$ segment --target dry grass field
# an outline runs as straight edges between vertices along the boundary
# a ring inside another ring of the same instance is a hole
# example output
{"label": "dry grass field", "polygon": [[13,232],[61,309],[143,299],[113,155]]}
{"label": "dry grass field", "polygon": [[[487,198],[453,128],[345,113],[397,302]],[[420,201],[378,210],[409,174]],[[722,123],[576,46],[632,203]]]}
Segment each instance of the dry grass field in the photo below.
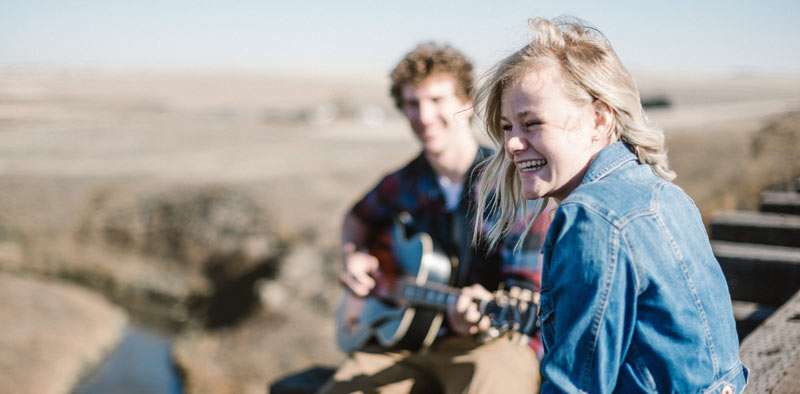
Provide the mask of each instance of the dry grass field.
{"label": "dry grass field", "polygon": [[[57,200],[72,198],[72,185],[101,180],[119,182],[123,179],[160,179],[172,182],[236,184],[266,189],[262,198],[280,214],[291,211],[292,218],[279,217],[281,228],[291,231],[319,222],[319,216],[336,217],[341,209],[384,172],[412,155],[416,148],[402,120],[395,114],[385,93],[387,84],[381,78],[324,78],[230,74],[133,73],[90,71],[35,71],[7,68],[0,75],[0,179],[15,186],[3,195],[2,216],[12,222],[40,219],[50,227],[69,222],[75,210],[60,208],[51,193],[61,194]],[[672,108],[652,110],[651,119],[667,131],[672,163],[679,173],[678,183],[685,187],[705,211],[737,204],[729,195],[751,164],[748,159],[752,137],[769,119],[800,106],[800,78],[747,76],[725,77],[643,75],[639,81],[643,94],[670,97]],[[81,202],[63,202],[64,208]]]}
{"label": "dry grass field", "polygon": [[[324,78],[215,73],[115,72],[92,70],[30,70],[14,68],[0,71],[0,269],[23,272],[36,265],[49,246],[73,240],[83,224],[91,223],[99,197],[113,192],[142,193],[161,188],[181,191],[207,185],[241,191],[263,208],[264,219],[282,242],[304,242],[314,248],[325,264],[333,264],[338,224],[345,209],[384,173],[411,158],[417,148],[403,120],[393,110],[381,77]],[[800,77],[742,75],[734,76],[681,76],[641,75],[639,82],[645,96],[666,96],[673,106],[650,111],[651,119],[666,130],[671,162],[678,173],[677,182],[695,199],[707,220],[716,210],[756,206],[758,190],[800,175],[800,117],[789,113],[800,110]],[[261,380],[304,366],[314,356],[288,357],[293,345],[284,343],[285,348],[270,349],[284,362],[270,371],[252,373]],[[315,331],[321,319],[282,328],[297,337],[331,338]],[[328,318],[333,301],[324,297],[321,320]],[[318,355],[322,361],[334,360],[332,344]],[[330,275],[330,268],[316,266],[317,275]],[[59,256],[63,264],[72,264],[69,253]],[[240,378],[251,368],[238,364]],[[269,347],[281,341],[266,341]]]}

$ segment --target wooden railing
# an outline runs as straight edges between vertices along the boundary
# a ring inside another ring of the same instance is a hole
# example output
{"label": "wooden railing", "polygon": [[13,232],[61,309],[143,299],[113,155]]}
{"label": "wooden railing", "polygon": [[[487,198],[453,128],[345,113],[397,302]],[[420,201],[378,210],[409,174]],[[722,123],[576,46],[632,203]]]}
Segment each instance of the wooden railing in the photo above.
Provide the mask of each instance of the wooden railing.
{"label": "wooden railing", "polygon": [[741,345],[740,354],[742,360],[750,370],[750,381],[747,389],[747,393],[800,393],[800,291],[795,295],[746,338]]}
{"label": "wooden railing", "polygon": [[740,356],[750,370],[750,377],[747,393],[800,393],[800,178],[793,190],[763,192],[760,212],[727,212],[716,216],[711,223],[712,244],[727,279],[734,305],[741,345]]}

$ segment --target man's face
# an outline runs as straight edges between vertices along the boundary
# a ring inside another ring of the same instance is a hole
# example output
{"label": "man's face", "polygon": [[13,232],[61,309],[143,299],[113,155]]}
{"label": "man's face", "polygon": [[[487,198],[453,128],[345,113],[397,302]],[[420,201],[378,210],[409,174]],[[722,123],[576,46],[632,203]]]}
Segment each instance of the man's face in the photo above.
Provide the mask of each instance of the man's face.
{"label": "man's face", "polygon": [[471,100],[460,97],[457,93],[455,78],[448,74],[430,75],[417,85],[406,84],[402,89],[402,111],[408,120],[416,138],[420,141],[425,152],[431,154],[439,154],[454,146],[456,141],[461,138],[471,138],[469,122],[470,118],[473,113]]}

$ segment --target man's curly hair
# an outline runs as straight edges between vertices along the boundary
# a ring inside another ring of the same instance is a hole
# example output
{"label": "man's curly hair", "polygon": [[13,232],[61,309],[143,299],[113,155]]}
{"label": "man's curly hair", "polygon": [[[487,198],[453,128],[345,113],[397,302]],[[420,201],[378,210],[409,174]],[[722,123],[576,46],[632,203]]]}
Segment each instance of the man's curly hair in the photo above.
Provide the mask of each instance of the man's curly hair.
{"label": "man's curly hair", "polygon": [[461,52],[447,44],[442,44],[434,42],[426,42],[418,45],[403,57],[390,74],[391,82],[390,93],[398,109],[402,109],[403,102],[402,97],[403,86],[409,83],[415,86],[422,82],[425,78],[435,74],[451,74],[456,80],[456,93],[460,98],[471,99],[473,92],[473,66],[469,59]]}

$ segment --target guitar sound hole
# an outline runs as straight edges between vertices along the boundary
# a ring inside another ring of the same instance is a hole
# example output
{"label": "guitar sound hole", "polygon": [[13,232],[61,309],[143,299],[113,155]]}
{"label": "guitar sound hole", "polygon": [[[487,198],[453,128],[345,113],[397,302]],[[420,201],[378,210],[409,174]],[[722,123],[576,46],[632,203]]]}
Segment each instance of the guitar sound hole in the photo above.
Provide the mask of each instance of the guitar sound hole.
{"label": "guitar sound hole", "polygon": [[380,301],[385,305],[389,307],[396,308],[402,306],[395,300],[387,298],[380,299]]}

